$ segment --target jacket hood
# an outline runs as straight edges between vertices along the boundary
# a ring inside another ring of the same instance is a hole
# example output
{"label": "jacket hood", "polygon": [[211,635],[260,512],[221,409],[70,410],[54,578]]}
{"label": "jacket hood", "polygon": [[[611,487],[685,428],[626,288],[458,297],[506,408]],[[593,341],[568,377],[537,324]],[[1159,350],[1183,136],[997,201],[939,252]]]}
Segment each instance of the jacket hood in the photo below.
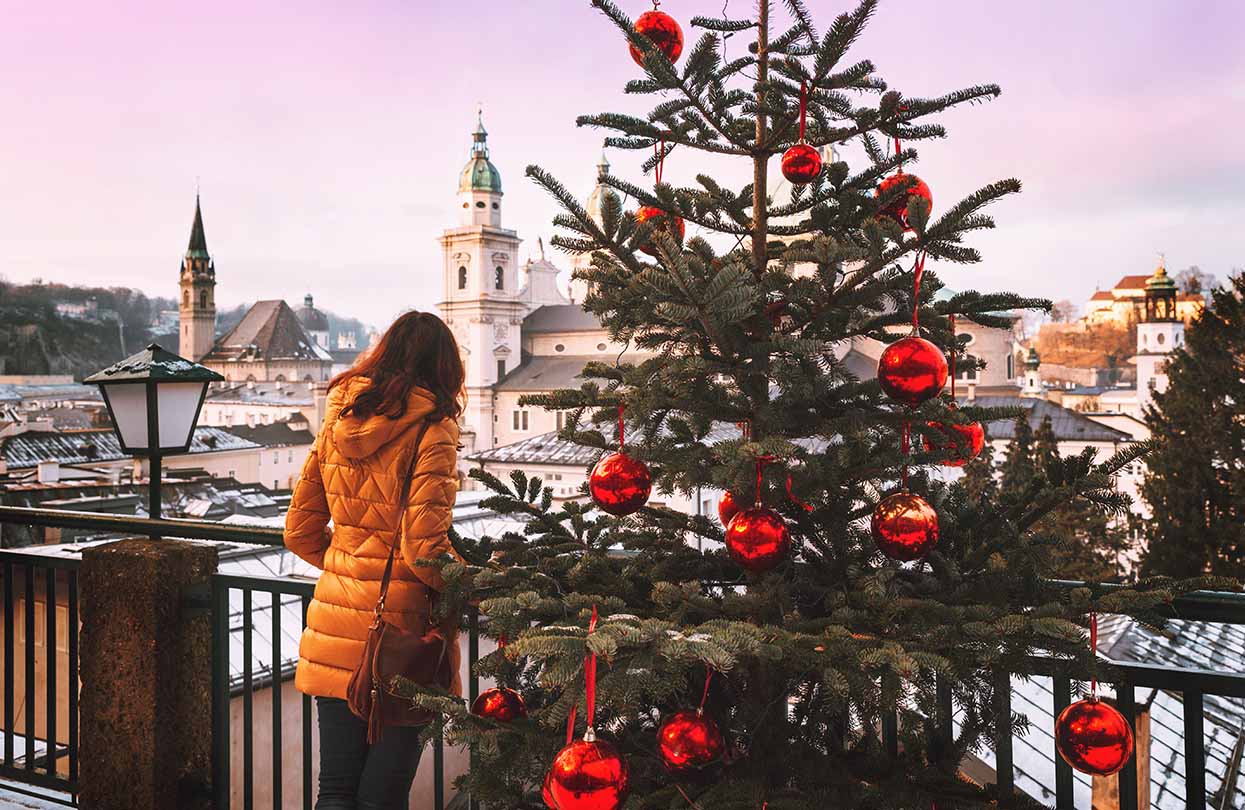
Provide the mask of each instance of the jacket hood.
{"label": "jacket hood", "polygon": [[398,419],[376,413],[364,419],[351,414],[342,418],[339,413],[368,384],[365,378],[355,378],[334,390],[329,409],[333,420],[331,436],[334,444],[340,453],[347,458],[360,459],[373,455],[383,447],[403,434],[413,425],[433,412],[435,408],[435,400],[432,394],[424,388],[415,387],[408,396],[406,412]]}

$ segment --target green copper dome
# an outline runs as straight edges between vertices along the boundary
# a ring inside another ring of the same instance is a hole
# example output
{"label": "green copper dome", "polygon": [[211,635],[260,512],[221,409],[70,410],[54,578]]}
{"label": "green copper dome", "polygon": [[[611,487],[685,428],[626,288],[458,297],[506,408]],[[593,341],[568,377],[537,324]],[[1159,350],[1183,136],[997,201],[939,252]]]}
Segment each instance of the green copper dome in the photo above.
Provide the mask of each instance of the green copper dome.
{"label": "green copper dome", "polygon": [[1160,264],[1153,276],[1148,279],[1146,283],[1146,289],[1156,291],[1174,290],[1176,287],[1175,281],[1168,276],[1165,266]]}
{"label": "green copper dome", "polygon": [[488,158],[487,133],[480,119],[473,135],[473,142],[470,159],[461,173],[459,191],[484,191],[501,194],[502,190],[500,173]]}

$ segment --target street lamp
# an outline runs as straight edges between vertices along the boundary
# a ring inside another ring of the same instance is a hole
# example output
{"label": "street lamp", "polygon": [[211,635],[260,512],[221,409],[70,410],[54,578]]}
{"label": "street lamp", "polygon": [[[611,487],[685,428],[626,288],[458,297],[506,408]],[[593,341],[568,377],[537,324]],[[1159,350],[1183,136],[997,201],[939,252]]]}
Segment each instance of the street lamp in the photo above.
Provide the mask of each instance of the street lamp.
{"label": "street lamp", "polygon": [[222,381],[224,377],[214,371],[151,344],[144,350],[86,378],[83,382],[99,386],[123,452],[136,456],[149,457],[149,517],[161,518],[161,461],[164,456],[189,452],[195,425],[210,382]]}

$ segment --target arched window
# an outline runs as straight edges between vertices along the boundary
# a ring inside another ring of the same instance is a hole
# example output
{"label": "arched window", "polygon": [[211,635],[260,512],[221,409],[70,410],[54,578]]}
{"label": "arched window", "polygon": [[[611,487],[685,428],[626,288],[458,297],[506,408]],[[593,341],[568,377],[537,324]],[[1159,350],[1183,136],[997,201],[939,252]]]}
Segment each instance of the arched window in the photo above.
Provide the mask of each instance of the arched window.
{"label": "arched window", "polygon": [[495,269],[495,290],[504,290],[504,268],[498,265]]}
{"label": "arched window", "polygon": [[464,290],[467,286],[467,268],[461,265],[458,269],[458,290]]}
{"label": "arched window", "polygon": [[484,209],[486,206],[484,202],[482,201],[477,201],[475,204],[477,209]]}
{"label": "arched window", "polygon": [[183,292],[183,305],[189,308],[190,302],[190,293],[188,289]]}
{"label": "arched window", "polygon": [[1006,361],[1007,375],[1007,379],[1013,379],[1015,375],[1015,359],[1013,355],[1009,354]]}
{"label": "arched window", "polygon": [[200,308],[206,308],[208,304],[208,295],[206,290],[201,290],[199,294],[199,304]]}

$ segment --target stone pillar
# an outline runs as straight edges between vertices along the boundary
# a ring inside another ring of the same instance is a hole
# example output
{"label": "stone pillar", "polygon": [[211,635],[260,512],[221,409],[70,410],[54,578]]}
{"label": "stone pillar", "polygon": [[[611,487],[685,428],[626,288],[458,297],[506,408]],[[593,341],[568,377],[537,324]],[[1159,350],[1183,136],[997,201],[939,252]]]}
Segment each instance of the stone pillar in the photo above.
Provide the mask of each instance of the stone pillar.
{"label": "stone pillar", "polygon": [[210,579],[217,566],[216,546],[173,540],[130,539],[84,550],[80,572],[81,607],[80,664],[80,806],[85,810],[196,810],[210,807],[212,735],[211,710],[212,637],[210,613],[197,607],[196,602],[206,606]]}

